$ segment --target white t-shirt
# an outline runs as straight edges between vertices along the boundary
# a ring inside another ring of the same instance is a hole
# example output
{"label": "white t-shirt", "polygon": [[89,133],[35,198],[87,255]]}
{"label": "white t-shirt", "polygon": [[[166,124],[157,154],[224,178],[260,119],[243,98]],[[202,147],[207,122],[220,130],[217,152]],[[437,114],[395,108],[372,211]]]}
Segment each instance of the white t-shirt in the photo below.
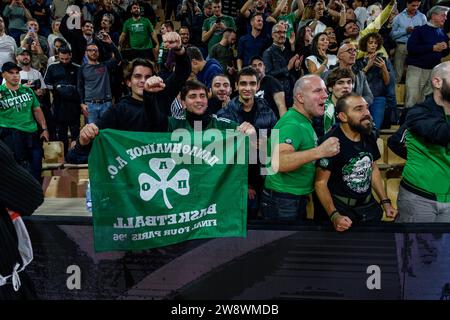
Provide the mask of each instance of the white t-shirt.
{"label": "white t-shirt", "polygon": [[4,63],[9,62],[14,62],[15,64],[15,54],[17,50],[17,46],[15,41],[12,37],[5,34],[2,36],[0,36],[0,68]]}
{"label": "white t-shirt", "polygon": [[[336,55],[333,55],[327,54],[328,60],[327,65],[324,71],[323,72],[327,71],[330,67],[337,64],[337,59]],[[319,67],[320,69],[321,64],[318,60],[316,56],[312,55],[306,58],[306,60],[308,60],[314,63],[318,69]]]}

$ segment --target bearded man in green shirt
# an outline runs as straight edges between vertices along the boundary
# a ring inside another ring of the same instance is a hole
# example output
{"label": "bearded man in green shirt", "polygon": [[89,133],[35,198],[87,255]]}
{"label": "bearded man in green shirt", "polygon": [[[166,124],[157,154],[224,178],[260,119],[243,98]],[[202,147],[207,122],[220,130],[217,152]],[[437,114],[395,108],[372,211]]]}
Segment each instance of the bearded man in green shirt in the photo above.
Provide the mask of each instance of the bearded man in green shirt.
{"label": "bearded man in green shirt", "polygon": [[431,82],[433,89],[433,93],[426,97],[425,101],[417,104],[408,112],[406,120],[407,126],[406,140],[407,154],[407,160],[403,172],[398,195],[399,222],[450,222],[450,82],[450,62],[445,62],[436,66],[431,72]]}

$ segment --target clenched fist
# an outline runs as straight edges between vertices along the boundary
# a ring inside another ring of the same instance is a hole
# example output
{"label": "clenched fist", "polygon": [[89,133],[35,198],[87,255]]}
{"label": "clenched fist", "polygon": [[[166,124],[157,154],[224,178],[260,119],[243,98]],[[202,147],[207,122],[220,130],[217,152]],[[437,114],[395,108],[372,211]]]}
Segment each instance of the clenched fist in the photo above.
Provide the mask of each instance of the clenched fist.
{"label": "clenched fist", "polygon": [[324,158],[331,157],[337,155],[340,151],[340,146],[339,139],[335,137],[331,137],[326,140],[320,145],[319,144],[318,149],[320,156],[320,158]]}
{"label": "clenched fist", "polygon": [[144,87],[145,91],[153,93],[156,93],[161,91],[164,90],[165,86],[163,79],[157,76],[152,76],[146,80]]}

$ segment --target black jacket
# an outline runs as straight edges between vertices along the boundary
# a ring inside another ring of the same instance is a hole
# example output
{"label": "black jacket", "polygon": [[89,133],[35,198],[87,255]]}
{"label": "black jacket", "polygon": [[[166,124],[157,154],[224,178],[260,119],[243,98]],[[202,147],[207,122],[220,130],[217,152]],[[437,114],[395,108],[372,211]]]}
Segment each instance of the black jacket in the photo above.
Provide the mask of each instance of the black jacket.
{"label": "black jacket", "polygon": [[[96,123],[97,127],[101,130],[107,128],[128,131],[153,132],[168,132],[168,115],[170,115],[170,105],[181,90],[191,73],[191,63],[187,54],[175,57],[176,65],[175,72],[168,77],[165,82],[166,86],[164,90],[156,94],[147,94],[144,90],[144,102],[128,97],[121,98],[120,102],[108,109],[100,118]],[[89,153],[91,145],[81,146],[77,138],[77,143],[74,149],[69,151],[81,154]]]}
{"label": "black jacket", "polygon": [[[43,201],[43,193],[40,184],[24,169],[16,163],[11,152],[5,144],[0,141],[0,160],[2,167],[0,171],[0,275],[7,276],[11,274],[16,263],[22,262],[18,248],[18,241],[16,232],[6,208],[10,209],[22,215],[31,215]],[[25,291],[29,291],[30,288],[22,281],[22,285],[17,293],[14,291],[10,283],[0,287],[0,300],[25,298]],[[23,279],[22,271],[19,276]]]}
{"label": "black jacket", "polygon": [[[254,108],[256,108],[256,113],[253,125],[256,129],[271,129],[276,125],[277,119],[274,113],[268,104],[264,99],[255,97],[254,104]],[[239,97],[235,97],[230,101],[226,107],[217,112],[217,116],[225,118],[231,120],[240,124],[244,122],[242,104],[239,100]]]}
{"label": "black jacket", "polygon": [[416,104],[413,108],[408,111],[406,119],[407,127],[410,132],[424,138],[428,143],[446,146],[450,143],[450,123],[447,122],[445,112],[443,107],[436,104],[434,100],[433,95],[429,95],[424,102]]}

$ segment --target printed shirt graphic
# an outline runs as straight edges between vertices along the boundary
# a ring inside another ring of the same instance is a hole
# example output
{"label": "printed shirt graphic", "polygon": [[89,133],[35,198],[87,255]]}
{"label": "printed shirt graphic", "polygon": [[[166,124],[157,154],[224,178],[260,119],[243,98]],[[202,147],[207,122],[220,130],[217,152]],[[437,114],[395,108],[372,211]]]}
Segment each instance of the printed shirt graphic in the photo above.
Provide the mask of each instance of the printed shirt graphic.
{"label": "printed shirt graphic", "polygon": [[[97,251],[122,250],[137,250],[158,247],[198,238],[246,236],[247,187],[246,142],[245,136],[233,132],[227,132],[213,129],[200,132],[191,132],[187,130],[179,130],[173,133],[153,133],[129,132],[107,129],[101,131],[95,140],[89,159],[89,171],[91,187],[95,247]],[[241,156],[241,161],[230,161]]]}
{"label": "printed shirt graphic", "polygon": [[127,20],[124,24],[123,28],[123,32],[126,33],[129,38],[130,46],[133,49],[149,49],[153,48],[153,44],[151,38],[151,34],[154,29],[152,24],[149,19],[141,16],[139,20],[135,21],[131,18]]}
{"label": "printed shirt graphic", "polygon": [[340,144],[340,153],[333,157],[329,158],[323,158],[316,163],[321,168],[332,171],[328,183],[328,187],[331,193],[338,195],[355,199],[364,199],[371,191],[372,165],[376,160],[380,158],[380,154],[375,139],[372,135],[362,137],[361,141],[357,142],[349,140],[338,126],[325,135],[322,139],[323,142],[330,137],[338,137]]}
{"label": "printed shirt graphic", "polygon": [[0,127],[13,128],[26,132],[33,132],[37,131],[37,124],[33,115],[33,109],[39,107],[39,102],[33,91],[29,88],[19,84],[18,90],[14,91],[8,89],[5,84],[0,86]]}

